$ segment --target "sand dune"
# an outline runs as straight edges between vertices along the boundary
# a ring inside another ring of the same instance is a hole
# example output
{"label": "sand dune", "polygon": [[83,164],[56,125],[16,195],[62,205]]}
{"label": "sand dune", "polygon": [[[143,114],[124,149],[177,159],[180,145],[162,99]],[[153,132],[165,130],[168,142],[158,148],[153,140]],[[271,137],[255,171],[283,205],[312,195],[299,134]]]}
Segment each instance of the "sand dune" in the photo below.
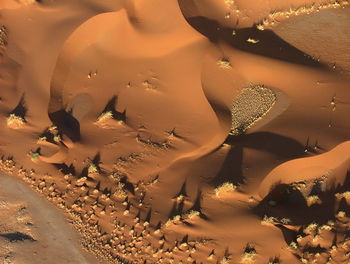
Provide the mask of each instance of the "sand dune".
{"label": "sand dune", "polygon": [[[57,206],[80,234],[81,245],[98,259],[82,254],[74,242],[60,263],[175,263],[207,264],[349,263],[349,155],[350,125],[348,115],[350,108],[348,48],[349,1],[317,0],[256,1],[246,0],[103,0],[43,0],[39,1],[3,0],[0,4],[0,167],[5,173],[19,178],[46,199]],[[27,242],[34,251],[37,246],[45,257],[59,256],[62,244],[56,242],[44,249],[34,243]],[[32,263],[28,251],[18,252],[16,247],[8,263]],[[20,200],[47,202],[26,191]],[[19,231],[38,241],[53,239],[26,232]],[[17,185],[8,183],[1,187],[15,195]],[[0,236],[7,248],[11,236]],[[59,239],[71,232],[65,228]],[[41,228],[49,233],[51,229],[43,224]],[[5,220],[0,218],[0,228]]]}
{"label": "sand dune", "polygon": [[263,198],[270,190],[272,185],[276,184],[277,181],[280,184],[289,184],[294,182],[315,180],[320,179],[327,188],[324,188],[323,192],[329,188],[333,188],[338,185],[342,185],[344,183],[345,177],[349,168],[349,142],[348,141],[339,145],[328,152],[316,156],[291,160],[277,167],[268,174],[260,186],[260,193]]}

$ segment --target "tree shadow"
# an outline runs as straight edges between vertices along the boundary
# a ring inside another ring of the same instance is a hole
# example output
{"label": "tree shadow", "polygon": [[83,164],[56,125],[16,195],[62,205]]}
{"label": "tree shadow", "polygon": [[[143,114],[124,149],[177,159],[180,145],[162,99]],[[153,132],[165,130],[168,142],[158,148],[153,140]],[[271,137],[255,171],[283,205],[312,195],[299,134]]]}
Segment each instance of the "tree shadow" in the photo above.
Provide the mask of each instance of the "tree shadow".
{"label": "tree shadow", "polygon": [[101,161],[101,157],[99,151],[94,157],[92,160],[92,163],[97,166],[99,166],[100,162],[101,163],[100,159]]}
{"label": "tree shadow", "polygon": [[127,176],[123,176],[120,180],[120,182],[124,184],[125,189],[131,193],[133,195],[135,195],[135,189],[133,184],[129,181],[128,180]]}
{"label": "tree shadow", "polygon": [[72,116],[72,114],[67,112],[63,109],[52,113],[49,113],[49,117],[53,124],[57,127],[60,132],[61,133],[67,136],[74,142],[76,142],[80,140],[80,124],[78,120]]}
{"label": "tree shadow", "polygon": [[28,110],[26,106],[25,107],[24,93],[21,97],[21,98],[18,104],[17,105],[9,114],[13,114],[22,118],[25,120],[25,116],[26,116]]}
{"label": "tree shadow", "polygon": [[57,164],[59,163],[53,163],[55,164],[51,164],[64,174],[70,174],[74,176],[75,174],[76,176],[76,171],[74,165],[72,164],[68,166],[67,164],[63,163]]}
{"label": "tree shadow", "polygon": [[202,212],[202,208],[201,204],[202,200],[202,192],[203,191],[199,190],[198,191],[195,201],[193,205],[188,211],[195,211],[199,212],[199,216],[203,219],[208,220],[210,219]]}
{"label": "tree shadow", "polygon": [[179,212],[183,212],[185,203],[183,198],[179,203],[177,207],[177,211]]}
{"label": "tree shadow", "polygon": [[85,166],[82,170],[79,176],[79,178],[83,178],[84,177],[88,178],[89,173],[88,170],[89,166]]}
{"label": "tree shadow", "polygon": [[11,242],[22,241],[28,240],[29,241],[33,241],[31,242],[37,241],[31,237],[31,236],[21,232],[15,232],[13,233],[6,233],[0,234],[0,236]]}
{"label": "tree shadow", "polygon": [[186,189],[186,181],[185,181],[182,186],[180,190],[173,198],[173,199],[178,197],[181,196],[188,197]]}
{"label": "tree shadow", "polygon": [[145,220],[146,222],[151,223],[152,212],[152,208],[150,208],[147,213]]}
{"label": "tree shadow", "polygon": [[126,120],[126,110],[125,110],[122,112],[120,112],[116,110],[116,106],[118,102],[118,97],[115,95],[110,99],[103,110],[101,114],[103,113],[107,113],[108,112],[112,113],[112,117],[118,121],[123,121],[125,124]]}
{"label": "tree shadow", "polygon": [[188,235],[185,235],[181,241],[181,243],[179,244],[188,243]]}
{"label": "tree shadow", "polygon": [[178,215],[181,215],[182,213],[181,208],[179,208],[176,201],[174,201],[171,209],[168,215],[168,218],[171,219]]}

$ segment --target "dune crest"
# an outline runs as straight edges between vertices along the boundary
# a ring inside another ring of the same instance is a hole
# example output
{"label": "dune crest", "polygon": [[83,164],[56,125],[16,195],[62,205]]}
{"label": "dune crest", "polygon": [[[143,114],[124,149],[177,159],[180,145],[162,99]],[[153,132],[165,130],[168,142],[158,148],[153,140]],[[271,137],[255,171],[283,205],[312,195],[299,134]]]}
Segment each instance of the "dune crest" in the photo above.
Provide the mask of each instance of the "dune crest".
{"label": "dune crest", "polygon": [[[42,197],[25,191],[23,197],[40,204],[41,197],[51,202],[46,206],[40,205],[38,209],[58,207],[79,233],[81,246],[97,257],[90,263],[177,264],[266,264],[293,263],[341,264],[350,262],[350,194],[349,166],[350,142],[350,99],[347,57],[349,1],[315,0],[219,0],[50,0],[32,1],[2,0],[0,8],[0,170],[22,180]],[[34,249],[41,239],[29,230],[23,230],[0,233],[0,240],[11,246],[11,239],[19,237]],[[50,250],[65,245],[59,240],[41,251],[56,257]],[[79,248],[72,247],[71,255],[80,263],[84,261]],[[0,252],[0,259],[5,261],[8,247]],[[22,256],[14,254],[9,259],[20,262]],[[70,233],[64,227],[61,238]],[[8,215],[15,212],[4,206]],[[0,229],[4,224],[5,218],[0,218]]]}
{"label": "dune crest", "polygon": [[261,184],[259,192],[260,196],[263,197],[269,192],[270,188],[276,184],[288,184],[305,180],[307,181],[312,180],[322,179],[327,186],[328,189],[343,184],[350,166],[350,142],[348,141],[340,144],[331,150],[327,152],[311,157],[295,159],[282,164],[272,170],[266,177]]}

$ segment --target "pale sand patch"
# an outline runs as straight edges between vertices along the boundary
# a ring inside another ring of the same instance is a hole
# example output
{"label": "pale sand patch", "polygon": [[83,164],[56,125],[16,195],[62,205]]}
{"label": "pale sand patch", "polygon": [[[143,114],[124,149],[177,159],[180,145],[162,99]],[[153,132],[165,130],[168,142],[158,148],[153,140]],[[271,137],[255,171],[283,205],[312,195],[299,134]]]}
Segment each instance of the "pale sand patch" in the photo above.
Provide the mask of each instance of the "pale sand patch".
{"label": "pale sand patch", "polygon": [[243,133],[249,128],[256,122],[262,118],[273,106],[276,102],[276,94],[270,89],[262,85],[253,85],[248,87],[244,88],[234,101],[231,110],[232,121],[231,130],[231,134],[236,135]]}

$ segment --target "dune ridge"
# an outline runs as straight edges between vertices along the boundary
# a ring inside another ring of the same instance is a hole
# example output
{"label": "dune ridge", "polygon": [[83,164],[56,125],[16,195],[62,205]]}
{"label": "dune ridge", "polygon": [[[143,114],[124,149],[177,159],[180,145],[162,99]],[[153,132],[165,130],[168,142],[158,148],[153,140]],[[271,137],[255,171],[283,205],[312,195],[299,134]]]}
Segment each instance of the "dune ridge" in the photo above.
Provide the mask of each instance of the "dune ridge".
{"label": "dune ridge", "polygon": [[[326,16],[334,7],[336,25],[342,30],[347,25],[342,18],[348,11],[349,1],[311,1],[307,0],[269,1],[225,1],[129,0],[25,1],[5,0],[0,5],[0,44],[1,54],[0,77],[0,170],[19,178],[62,211],[81,236],[80,244],[96,256],[96,263],[181,263],[202,264],[255,263],[259,264],[298,263],[346,263],[350,261],[349,216],[349,124],[350,96],[347,64],[337,56],[325,56],[327,49],[308,51],[320,41],[320,35],[298,39],[305,29],[291,27],[287,21],[297,21],[303,26],[313,16]],[[340,49],[331,54],[341,54],[346,46],[342,41],[333,40]]]}

